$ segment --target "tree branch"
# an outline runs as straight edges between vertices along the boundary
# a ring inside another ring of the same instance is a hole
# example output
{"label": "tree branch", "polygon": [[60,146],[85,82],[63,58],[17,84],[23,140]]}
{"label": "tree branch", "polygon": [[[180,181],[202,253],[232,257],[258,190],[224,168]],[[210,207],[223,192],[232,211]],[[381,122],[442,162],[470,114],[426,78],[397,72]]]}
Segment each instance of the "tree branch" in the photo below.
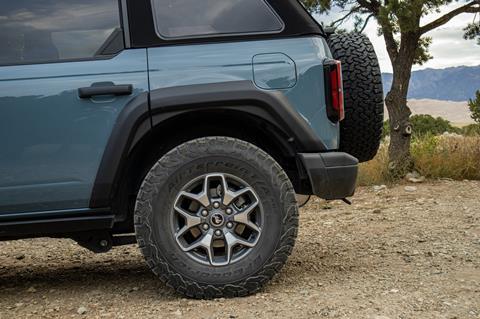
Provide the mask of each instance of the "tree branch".
{"label": "tree branch", "polygon": [[362,28],[359,31],[359,33],[362,33],[365,29],[367,26],[369,21],[374,15],[373,13],[371,14],[366,18]]}
{"label": "tree branch", "polygon": [[353,14],[357,12],[361,8],[357,6],[358,7],[353,7],[346,15],[336,20],[331,23],[331,26],[334,26],[338,24],[341,24],[348,18]]}
{"label": "tree branch", "polygon": [[475,0],[448,13],[420,28],[419,33],[424,34],[437,28],[447,23],[453,18],[458,15],[462,13],[476,13],[480,12],[480,0]]}

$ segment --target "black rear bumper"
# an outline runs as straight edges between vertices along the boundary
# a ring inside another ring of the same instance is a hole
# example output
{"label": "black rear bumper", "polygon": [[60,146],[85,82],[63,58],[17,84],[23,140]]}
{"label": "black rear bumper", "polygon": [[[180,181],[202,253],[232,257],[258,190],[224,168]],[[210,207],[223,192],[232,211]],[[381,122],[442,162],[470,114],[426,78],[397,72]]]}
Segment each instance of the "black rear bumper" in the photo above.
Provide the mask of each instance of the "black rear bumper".
{"label": "black rear bumper", "polygon": [[311,183],[313,195],[329,200],[342,199],[352,196],[355,191],[359,161],[354,157],[346,153],[336,152],[330,153],[303,153],[299,154],[301,160],[308,174]]}

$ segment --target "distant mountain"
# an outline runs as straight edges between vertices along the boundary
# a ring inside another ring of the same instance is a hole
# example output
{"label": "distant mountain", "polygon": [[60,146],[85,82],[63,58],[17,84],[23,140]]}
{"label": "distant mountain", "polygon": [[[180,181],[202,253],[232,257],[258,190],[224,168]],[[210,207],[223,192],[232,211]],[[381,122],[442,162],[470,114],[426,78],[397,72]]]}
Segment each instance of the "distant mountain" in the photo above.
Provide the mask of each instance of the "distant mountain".
{"label": "distant mountain", "polygon": [[[476,90],[480,90],[480,66],[470,67],[462,66],[443,69],[427,69],[413,72],[409,90],[409,99],[430,99],[454,101],[465,101],[474,97]],[[388,92],[392,81],[392,73],[383,73],[383,78],[385,93]]]}

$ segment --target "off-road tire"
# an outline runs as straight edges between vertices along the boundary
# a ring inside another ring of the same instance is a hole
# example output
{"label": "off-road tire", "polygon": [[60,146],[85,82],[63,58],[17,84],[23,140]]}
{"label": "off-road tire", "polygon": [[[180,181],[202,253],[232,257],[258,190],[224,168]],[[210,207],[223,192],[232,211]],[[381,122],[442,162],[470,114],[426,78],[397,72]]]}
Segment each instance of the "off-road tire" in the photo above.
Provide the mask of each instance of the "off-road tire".
{"label": "off-road tire", "polygon": [[[297,234],[298,224],[298,208],[296,202],[294,189],[287,175],[271,156],[252,144],[236,139],[224,137],[208,137],[193,140],[178,146],[162,157],[147,174],[138,194],[134,215],[135,229],[138,244],[149,267],[166,285],[189,297],[203,299],[244,296],[257,292],[277,273],[282,269],[292,251]],[[179,248],[167,222],[167,217],[172,210],[177,192],[191,179],[202,174],[209,174],[217,171],[238,176],[250,184],[258,194],[264,210],[265,218],[263,233],[257,244],[247,256],[232,264],[222,267],[202,264],[190,258]]]}
{"label": "off-road tire", "polygon": [[329,36],[328,43],[334,59],[342,61],[345,104],[345,117],[340,126],[340,151],[349,153],[363,162],[373,159],[379,148],[382,134],[383,124],[384,102],[381,72],[374,48],[367,36],[357,33],[346,33],[344,34],[333,34]]}

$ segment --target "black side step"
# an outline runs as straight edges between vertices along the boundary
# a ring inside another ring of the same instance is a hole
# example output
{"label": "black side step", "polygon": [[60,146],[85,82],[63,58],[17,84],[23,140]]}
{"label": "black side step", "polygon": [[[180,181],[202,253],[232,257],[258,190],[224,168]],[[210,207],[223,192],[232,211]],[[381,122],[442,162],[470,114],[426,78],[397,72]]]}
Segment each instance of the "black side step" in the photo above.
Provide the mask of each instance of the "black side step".
{"label": "black side step", "polygon": [[68,234],[76,233],[85,231],[104,230],[111,230],[114,224],[114,215],[106,210],[97,210],[95,211],[85,211],[75,214],[67,213],[62,216],[50,214],[46,215],[36,214],[27,218],[10,219],[6,220],[3,218],[0,219],[0,241],[5,240],[40,237],[69,237]]}

